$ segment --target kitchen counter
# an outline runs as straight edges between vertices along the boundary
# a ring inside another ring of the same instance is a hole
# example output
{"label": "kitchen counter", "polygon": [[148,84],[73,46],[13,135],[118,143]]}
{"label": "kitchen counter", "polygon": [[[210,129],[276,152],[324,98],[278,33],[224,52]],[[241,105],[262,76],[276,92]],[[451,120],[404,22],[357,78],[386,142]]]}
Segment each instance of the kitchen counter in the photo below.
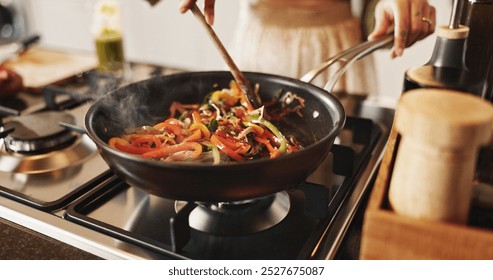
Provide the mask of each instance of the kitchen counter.
{"label": "kitchen counter", "polygon": [[0,259],[5,260],[90,260],[95,260],[100,258],[84,251],[49,237],[38,233],[4,219],[0,218]]}

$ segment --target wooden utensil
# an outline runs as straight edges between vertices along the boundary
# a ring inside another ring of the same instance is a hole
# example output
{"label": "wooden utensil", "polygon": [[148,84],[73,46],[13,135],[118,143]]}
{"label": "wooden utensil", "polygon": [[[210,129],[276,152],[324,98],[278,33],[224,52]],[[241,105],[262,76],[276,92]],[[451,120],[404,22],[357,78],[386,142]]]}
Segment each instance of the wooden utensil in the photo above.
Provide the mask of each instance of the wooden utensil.
{"label": "wooden utensil", "polygon": [[195,3],[191,8],[191,10],[194,15],[204,27],[214,43],[217,49],[221,55],[228,67],[234,78],[248,99],[251,104],[254,108],[258,108],[262,105],[258,97],[254,92],[249,82],[238,68],[211,26],[207,23],[203,14]]}

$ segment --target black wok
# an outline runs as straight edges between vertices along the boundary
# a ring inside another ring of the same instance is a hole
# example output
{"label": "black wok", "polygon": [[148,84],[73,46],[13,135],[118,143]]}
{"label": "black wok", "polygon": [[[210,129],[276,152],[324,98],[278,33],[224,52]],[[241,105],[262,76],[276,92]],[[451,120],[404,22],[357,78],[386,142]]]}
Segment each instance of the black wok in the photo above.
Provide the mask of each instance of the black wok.
{"label": "black wok", "polygon": [[114,90],[95,102],[86,114],[85,124],[88,134],[94,141],[98,147],[102,156],[114,172],[127,183],[151,194],[170,199],[207,202],[236,201],[260,197],[298,186],[315,170],[328,154],[335,139],[345,123],[345,112],[340,102],[326,91],[310,84],[298,80],[272,75],[246,72],[245,76],[251,83],[260,85],[260,95],[262,100],[272,100],[281,89],[293,92],[305,99],[305,107],[302,111],[303,118],[293,114],[284,120],[288,123],[280,127],[285,135],[292,134],[305,143],[305,148],[297,152],[274,159],[264,159],[213,165],[202,163],[187,163],[163,162],[140,158],[108,147],[107,142],[110,137],[123,135],[125,129],[154,124],[163,120],[168,116],[168,109],[173,101],[179,101],[183,103],[197,103],[202,101],[205,95],[218,88],[227,88],[233,78],[229,72],[189,72],[149,79]]}

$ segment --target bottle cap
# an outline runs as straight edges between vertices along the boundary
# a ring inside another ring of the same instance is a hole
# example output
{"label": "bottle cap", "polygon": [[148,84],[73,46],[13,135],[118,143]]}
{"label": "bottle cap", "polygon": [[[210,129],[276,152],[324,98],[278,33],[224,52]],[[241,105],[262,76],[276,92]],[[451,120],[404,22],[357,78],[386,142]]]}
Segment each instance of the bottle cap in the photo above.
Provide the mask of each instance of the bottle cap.
{"label": "bottle cap", "polygon": [[469,27],[462,25],[461,25],[457,28],[453,28],[453,29],[446,25],[444,26],[439,26],[437,29],[437,36],[442,38],[454,40],[463,39],[467,38],[469,34]]}
{"label": "bottle cap", "polygon": [[119,5],[117,1],[113,0],[101,0],[96,3],[94,13],[92,29],[93,36],[109,35],[121,32],[121,21]]}

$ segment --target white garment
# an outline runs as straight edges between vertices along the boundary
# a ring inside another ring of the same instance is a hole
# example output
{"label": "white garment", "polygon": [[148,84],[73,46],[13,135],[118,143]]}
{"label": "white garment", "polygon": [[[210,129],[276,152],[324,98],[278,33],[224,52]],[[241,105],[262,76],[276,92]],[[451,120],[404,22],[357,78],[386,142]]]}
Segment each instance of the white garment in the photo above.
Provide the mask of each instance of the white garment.
{"label": "white garment", "polygon": [[[361,42],[362,38],[359,20],[351,15],[350,1],[328,1],[318,9],[298,9],[286,7],[281,7],[268,0],[243,0],[239,17],[238,25],[232,47],[232,55],[241,70],[246,71],[262,72],[295,78],[299,78],[309,71],[335,55]],[[366,95],[376,91],[376,81],[372,56],[368,56],[354,64],[338,82],[334,88],[333,92],[344,92],[354,94]],[[333,72],[339,68],[335,64],[319,76],[313,83],[320,87],[324,86]]]}

